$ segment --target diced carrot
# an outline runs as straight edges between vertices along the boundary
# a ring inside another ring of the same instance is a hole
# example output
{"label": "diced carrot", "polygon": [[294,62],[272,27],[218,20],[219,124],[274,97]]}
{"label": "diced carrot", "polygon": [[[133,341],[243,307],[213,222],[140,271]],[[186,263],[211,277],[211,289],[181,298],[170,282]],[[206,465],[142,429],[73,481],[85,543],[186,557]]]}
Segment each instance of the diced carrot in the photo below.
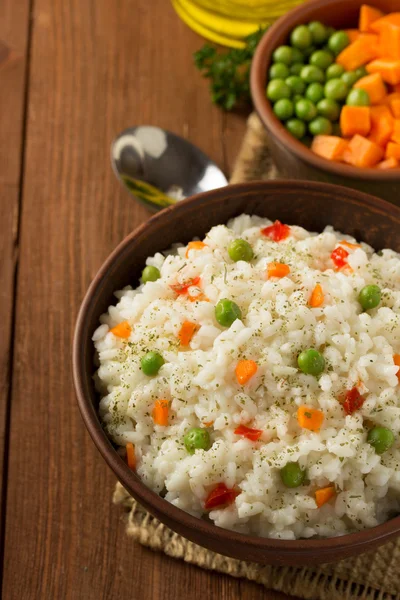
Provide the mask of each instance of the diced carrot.
{"label": "diced carrot", "polygon": [[155,402],[152,415],[154,423],[161,426],[167,426],[168,424],[169,408],[169,404],[168,400],[160,399]]}
{"label": "diced carrot", "polygon": [[389,23],[385,23],[381,29],[379,34],[380,54],[381,57],[389,58],[398,59],[400,58],[400,27]]}
{"label": "diced carrot", "polygon": [[369,137],[369,139],[380,146],[386,146],[391,136],[393,128],[393,117],[389,108],[385,105],[378,105],[376,106],[370,107],[371,125],[371,131]]}
{"label": "diced carrot", "polygon": [[126,445],[126,453],[127,463],[130,469],[135,470],[136,466],[136,461],[135,448],[133,444],[134,443],[128,442]]}
{"label": "diced carrot", "polygon": [[359,38],[360,34],[360,31],[357,29],[346,29],[345,32],[348,36],[350,40],[351,43],[355,41]]}
{"label": "diced carrot", "polygon": [[198,329],[198,325],[194,323],[189,321],[185,321],[182,325],[178,334],[178,337],[182,346],[188,346],[193,336]]}
{"label": "diced carrot", "polygon": [[347,147],[347,142],[343,139],[339,137],[335,136],[323,135],[319,135],[314,137],[311,147],[312,151],[318,155],[329,160],[342,160],[345,151]]}
{"label": "diced carrot", "polygon": [[400,164],[398,160],[392,157],[390,158],[382,161],[376,165],[377,168],[383,170],[390,170],[388,169],[398,168]]}
{"label": "diced carrot", "polygon": [[389,101],[389,105],[394,118],[399,119],[400,117],[400,98],[394,98]]}
{"label": "diced carrot", "polygon": [[288,265],[281,263],[276,262],[272,262],[267,265],[267,272],[268,278],[274,277],[281,278],[287,276],[290,272],[290,268]]}
{"label": "diced carrot", "polygon": [[400,356],[399,354],[395,354],[393,357],[394,364],[399,367],[399,370],[397,372],[397,376],[400,383]]}
{"label": "diced carrot", "polygon": [[391,84],[396,84],[400,83],[400,59],[383,58],[379,58],[367,64],[366,68],[369,73],[379,73],[384,81]]}
{"label": "diced carrot", "polygon": [[332,485],[324,488],[321,488],[315,491],[315,500],[318,508],[319,508],[326,503],[337,494],[334,486]]}
{"label": "diced carrot", "polygon": [[394,123],[393,130],[391,136],[391,141],[396,142],[394,143],[400,144],[400,120],[398,119],[394,119]]}
{"label": "diced carrot", "polygon": [[359,22],[359,30],[362,32],[367,32],[371,31],[371,27],[372,23],[373,23],[385,15],[383,12],[369,5],[365,4],[360,7]]}
{"label": "diced carrot", "polygon": [[240,360],[237,365],[235,371],[236,377],[239,384],[242,385],[246,384],[255,374],[258,368],[257,363],[252,360]]}
{"label": "diced carrot", "polygon": [[110,330],[115,336],[126,339],[129,338],[132,331],[132,329],[128,321],[123,321],[114,327]]}
{"label": "diced carrot", "polygon": [[399,161],[400,161],[400,144],[389,142],[387,145],[386,149],[385,158],[389,159],[390,158],[394,158]]}
{"label": "diced carrot", "polygon": [[357,134],[364,136],[368,135],[371,129],[370,108],[367,106],[347,106],[347,105],[342,108],[340,115],[340,125],[342,133],[345,137],[351,137]]}
{"label": "diced carrot", "polygon": [[392,86],[392,90],[393,94],[397,94],[399,98],[400,96],[400,84],[396,84]]}
{"label": "diced carrot", "polygon": [[371,104],[379,104],[385,97],[387,93],[386,87],[380,74],[381,73],[375,73],[365,76],[360,79],[354,84],[354,88],[361,89],[365,90],[368,94],[370,99]]}
{"label": "diced carrot", "polygon": [[384,150],[374,142],[360,135],[355,135],[350,141],[344,155],[344,161],[354,166],[361,167],[373,167],[383,158]]}
{"label": "diced carrot", "polygon": [[214,423],[214,421],[210,421],[206,422],[203,422],[202,425],[206,428],[207,428],[211,427]]}
{"label": "diced carrot", "polygon": [[200,241],[192,241],[188,244],[185,256],[186,256],[187,259],[189,254],[190,250],[200,250],[207,246],[206,245],[204,242]]}
{"label": "diced carrot", "polygon": [[400,12],[393,12],[385,15],[371,23],[370,29],[375,32],[381,31],[387,24],[391,24],[400,27]]}
{"label": "diced carrot", "polygon": [[314,288],[311,294],[309,301],[309,305],[314,308],[318,307],[322,305],[324,301],[324,295],[321,284],[317,284]]}
{"label": "diced carrot", "polygon": [[374,59],[379,56],[379,40],[377,35],[373,34],[367,34],[362,36],[361,36],[344,49],[336,58],[336,62],[341,65],[347,70],[352,71]]}
{"label": "diced carrot", "polygon": [[316,432],[320,430],[324,417],[323,412],[317,409],[311,408],[305,405],[302,405],[298,407],[297,417],[300,427]]}

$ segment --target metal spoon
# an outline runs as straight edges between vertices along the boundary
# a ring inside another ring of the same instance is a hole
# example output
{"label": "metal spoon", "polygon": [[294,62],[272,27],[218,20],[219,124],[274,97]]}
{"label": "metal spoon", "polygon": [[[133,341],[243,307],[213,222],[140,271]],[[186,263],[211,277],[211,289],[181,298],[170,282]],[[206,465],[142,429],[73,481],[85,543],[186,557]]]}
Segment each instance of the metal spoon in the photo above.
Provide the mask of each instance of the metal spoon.
{"label": "metal spoon", "polygon": [[178,201],[194,194],[226,186],[228,182],[221,170],[198,148],[186,140],[170,132],[157,127],[149,126],[139,126],[126,129],[115,138],[111,147],[111,160],[113,169],[117,177],[130,193],[152,210],[156,211],[174,204]]}

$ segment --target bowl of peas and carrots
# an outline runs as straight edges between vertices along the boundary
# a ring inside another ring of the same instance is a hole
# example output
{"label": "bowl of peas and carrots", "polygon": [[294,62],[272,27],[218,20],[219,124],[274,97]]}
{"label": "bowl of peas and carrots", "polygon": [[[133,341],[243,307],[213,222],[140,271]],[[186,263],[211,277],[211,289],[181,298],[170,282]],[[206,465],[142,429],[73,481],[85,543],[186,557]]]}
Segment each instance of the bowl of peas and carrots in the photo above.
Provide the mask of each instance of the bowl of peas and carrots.
{"label": "bowl of peas and carrots", "polygon": [[400,205],[400,70],[400,6],[397,0],[372,0],[367,4],[361,0],[312,0],[289,12],[267,31],[260,43],[253,61],[251,76],[251,89],[255,107],[267,131],[271,153],[281,175],[291,178],[327,181],[361,189]]}

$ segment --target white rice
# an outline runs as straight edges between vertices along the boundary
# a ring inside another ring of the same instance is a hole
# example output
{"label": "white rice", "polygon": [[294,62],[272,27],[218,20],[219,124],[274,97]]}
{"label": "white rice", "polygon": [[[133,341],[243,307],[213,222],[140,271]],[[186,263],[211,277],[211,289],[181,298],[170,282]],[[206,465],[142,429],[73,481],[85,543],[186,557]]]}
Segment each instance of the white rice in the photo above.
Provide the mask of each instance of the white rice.
{"label": "white rice", "polygon": [[[205,514],[218,526],[260,536],[287,539],[336,536],[379,524],[400,510],[400,385],[392,355],[400,353],[400,255],[389,249],[377,254],[367,245],[347,250],[353,273],[334,270],[330,255],[341,240],[355,241],[327,227],[319,236],[294,225],[289,238],[277,243],[261,234],[260,229],[272,223],[255,216],[242,215],[225,225],[214,226],[204,239],[205,249],[191,251],[185,259],[186,245],[149,258],[146,264],[160,268],[162,279],[117,292],[118,304],[110,307],[93,336],[99,362],[95,380],[101,394],[100,415],[109,437],[123,449],[128,441],[134,443],[137,460],[137,471],[143,482],[176,506],[199,517]],[[319,378],[299,372],[296,358],[302,350],[313,347],[320,350],[326,361],[325,371]],[[187,430],[210,421],[211,449],[188,454],[182,441]],[[232,505],[208,513],[203,506],[210,491],[221,481],[239,493]],[[217,324],[214,311],[216,303],[225,297],[237,302],[244,316],[227,329]],[[372,425],[388,426],[395,435],[395,445],[380,456],[366,440]],[[169,286],[200,275],[202,291],[210,301],[189,302],[186,296],[178,296]],[[300,428],[297,419],[297,407],[304,405],[322,410],[325,418],[319,433]],[[308,472],[304,485],[288,489],[282,482],[279,469],[293,460]],[[256,255],[252,263],[231,261],[227,249],[230,242],[240,236],[251,244]],[[382,300],[379,307],[363,313],[357,298],[362,287],[374,283],[382,288]],[[162,354],[165,361],[157,376],[148,377],[141,371],[140,358],[151,349]],[[361,409],[346,416],[339,398],[356,385],[366,400]],[[258,366],[257,374],[242,388],[235,378],[235,367],[241,358],[254,360]],[[169,426],[154,425],[152,414],[155,401],[161,397],[170,401]],[[199,328],[187,349],[179,348],[178,333],[184,320],[196,323]],[[267,264],[275,260],[290,265],[288,277],[267,279]],[[260,441],[254,442],[233,433],[239,423],[263,430]],[[315,489],[334,484],[336,496],[318,509],[315,500]],[[128,340],[117,337],[108,330],[122,321],[128,321],[133,330]],[[309,307],[310,293],[319,282],[326,298],[320,308]]]}

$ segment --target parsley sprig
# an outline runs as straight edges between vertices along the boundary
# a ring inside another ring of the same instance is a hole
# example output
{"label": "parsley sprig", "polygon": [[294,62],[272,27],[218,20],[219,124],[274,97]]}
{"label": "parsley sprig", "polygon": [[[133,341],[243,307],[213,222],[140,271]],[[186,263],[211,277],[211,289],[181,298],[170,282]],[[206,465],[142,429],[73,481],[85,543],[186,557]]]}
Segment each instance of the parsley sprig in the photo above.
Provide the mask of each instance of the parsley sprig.
{"label": "parsley sprig", "polygon": [[230,49],[226,51],[218,51],[216,47],[210,44],[205,44],[201,49],[194,53],[194,61],[196,66],[202,73],[204,77],[210,79],[210,90],[213,103],[228,111],[250,104],[250,83],[249,79],[251,62],[258,44],[266,29],[261,28],[245,39],[246,46],[242,49]]}

